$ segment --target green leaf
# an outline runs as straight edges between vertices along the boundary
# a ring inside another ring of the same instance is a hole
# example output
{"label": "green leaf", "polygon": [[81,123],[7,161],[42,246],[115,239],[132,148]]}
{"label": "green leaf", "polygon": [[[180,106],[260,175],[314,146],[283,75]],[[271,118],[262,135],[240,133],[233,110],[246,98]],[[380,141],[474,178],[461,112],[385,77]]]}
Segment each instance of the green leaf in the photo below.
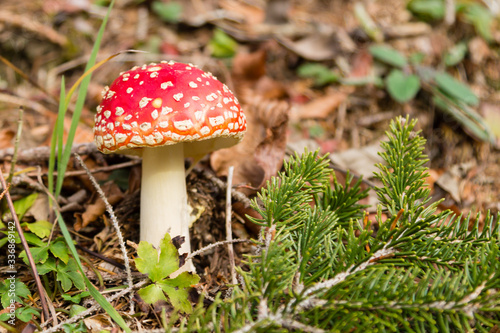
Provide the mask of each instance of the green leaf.
{"label": "green leaf", "polygon": [[87,333],[88,331],[86,326],[83,320],[78,323],[68,324],[64,324],[62,327],[65,333],[76,333],[80,332],[83,333]]}
{"label": "green leaf", "polygon": [[476,106],[479,104],[479,100],[477,96],[470,90],[468,86],[458,81],[453,77],[447,73],[443,72],[435,74],[435,81],[438,87],[445,93],[449,96],[455,99],[463,102],[469,105]]}
{"label": "green leaf", "polygon": [[369,50],[373,57],[377,60],[393,66],[401,68],[405,67],[408,63],[407,58],[398,51],[391,47],[386,45],[374,45],[369,48]]}
{"label": "green leaf", "polygon": [[425,19],[432,20],[438,20],[444,18],[445,12],[445,5],[443,0],[413,0],[408,3],[407,7],[412,13]]}
{"label": "green leaf", "polygon": [[179,269],[179,257],[177,248],[173,244],[169,234],[166,234],[162,240],[160,244],[160,252],[158,264],[158,269],[155,278],[160,279],[160,276],[166,277]]}
{"label": "green leaf", "polygon": [[24,322],[27,322],[33,319],[33,315],[37,316],[41,316],[40,315],[39,311],[29,307],[21,307],[17,309],[16,310],[16,317],[20,320]]}
{"label": "green leaf", "polygon": [[[39,237],[32,233],[25,233],[24,235],[26,240],[29,245],[35,245],[40,247],[48,245],[46,243],[42,241]],[[16,243],[20,243],[20,239],[16,234]],[[19,242],[18,240],[19,238]]]}
{"label": "green leaf", "polygon": [[179,266],[178,251],[171,241],[169,234],[166,234],[160,244],[160,253],[158,256],[158,251],[150,244],[146,242],[140,242],[137,251],[139,257],[136,260],[136,266],[139,271],[146,274],[154,283],[138,291],[139,294],[146,303],[153,304],[160,300],[168,300],[163,293],[166,293],[171,304],[178,310],[189,313],[193,310],[188,300],[188,293],[186,289],[199,282],[199,276],[195,274],[187,272],[183,272],[173,279],[167,279],[168,275],[178,270]]}
{"label": "green leaf", "polygon": [[[31,247],[30,250],[32,256],[35,263],[35,264],[44,263],[48,258],[48,250],[49,250],[48,246],[43,246],[41,247]],[[23,261],[26,265],[30,265],[25,251],[24,249],[20,254],[19,256]]]}
{"label": "green leaf", "polygon": [[420,81],[418,76],[413,74],[408,75],[404,73],[400,70],[394,69],[390,73],[386,79],[386,83],[387,89],[392,98],[401,103],[404,103],[414,98],[420,89]]}
{"label": "green leaf", "polygon": [[41,239],[42,239],[49,236],[51,232],[53,224],[48,221],[41,220],[36,222],[30,223],[23,223],[23,226],[26,226],[29,230],[35,234]]}
{"label": "green leaf", "polygon": [[160,255],[158,252],[151,244],[143,241],[139,243],[137,251],[139,258],[136,258],[136,267],[141,273],[148,274],[148,276],[154,283],[165,278],[170,274],[176,271],[179,267],[178,251],[172,243],[169,235],[167,233],[160,243]]}
{"label": "green leaf", "polygon": [[329,68],[321,64],[313,63],[306,63],[299,66],[297,70],[297,74],[301,77],[306,78],[310,78],[314,79],[314,84],[317,86],[323,86],[332,83],[338,82],[340,77],[336,73],[332,72]]}
{"label": "green leaf", "polygon": [[49,247],[50,250],[55,257],[60,259],[65,263],[67,264],[69,259],[69,250],[65,242],[61,241],[57,241],[50,244]]}
{"label": "green leaf", "polygon": [[0,285],[0,298],[2,306],[4,309],[8,307],[11,301],[11,294],[10,290],[15,290],[14,294],[14,301],[23,304],[21,298],[24,298],[31,294],[28,288],[21,280],[16,278],[12,286],[11,285],[12,279],[7,277]]}
{"label": "green leaf", "polygon": [[172,23],[176,23],[180,20],[183,10],[181,3],[174,1],[169,2],[165,3],[161,1],[154,1],[151,7],[154,13],[158,15],[164,21]]}
{"label": "green leaf", "polygon": [[40,275],[44,275],[48,273],[48,272],[55,271],[57,270],[56,261],[56,259],[52,257],[49,257],[44,263],[40,264],[36,264],[38,274]]}
{"label": "green leaf", "polygon": [[139,296],[147,303],[149,304],[153,304],[161,300],[167,301],[163,291],[160,287],[155,284],[152,284],[148,286],[143,288],[141,288],[138,292]]}
{"label": "green leaf", "polygon": [[209,43],[209,48],[210,46],[212,56],[218,58],[226,58],[234,56],[238,47],[238,43],[234,39],[228,35],[222,30],[218,28],[214,30],[214,34],[212,38]]}
{"label": "green leaf", "polygon": [[74,303],[80,303],[81,299],[86,297],[90,296],[90,294],[87,290],[83,292],[72,295],[67,294],[63,294],[61,295],[64,300],[70,301]]}
{"label": "green leaf", "polygon": [[73,304],[70,308],[70,312],[69,314],[70,318],[75,316],[87,310],[87,308],[83,306],[81,306],[77,304]]}
{"label": "green leaf", "polygon": [[188,293],[186,289],[177,289],[169,285],[168,281],[158,282],[158,285],[167,295],[172,305],[178,310],[182,311],[186,313],[192,313],[192,307],[188,299]]}
{"label": "green leaf", "polygon": [[19,219],[20,221],[26,213],[33,204],[38,196],[38,193],[35,192],[21,199],[14,201],[14,207]]}
{"label": "green leaf", "polygon": [[[139,257],[135,259],[136,267],[141,273],[146,274],[151,274],[156,268],[158,261],[158,252],[151,244],[147,242],[141,241],[138,246],[137,253]],[[151,277],[150,280],[155,281]]]}
{"label": "green leaf", "polygon": [[68,260],[68,264],[63,263],[59,263],[57,267],[57,281],[60,281],[63,289],[66,292],[72,288],[73,284],[79,289],[82,290],[86,287],[82,275],[78,271],[77,263],[74,259]]}
{"label": "green leaf", "polygon": [[454,66],[462,62],[468,50],[467,44],[464,42],[460,42],[452,47],[444,56],[444,64],[447,66]]}
{"label": "green leaf", "polygon": [[477,33],[487,41],[490,42],[494,39],[493,36],[493,30],[495,18],[491,11],[479,4],[475,3],[471,3],[464,6],[465,8],[464,12],[465,20],[473,25]]}

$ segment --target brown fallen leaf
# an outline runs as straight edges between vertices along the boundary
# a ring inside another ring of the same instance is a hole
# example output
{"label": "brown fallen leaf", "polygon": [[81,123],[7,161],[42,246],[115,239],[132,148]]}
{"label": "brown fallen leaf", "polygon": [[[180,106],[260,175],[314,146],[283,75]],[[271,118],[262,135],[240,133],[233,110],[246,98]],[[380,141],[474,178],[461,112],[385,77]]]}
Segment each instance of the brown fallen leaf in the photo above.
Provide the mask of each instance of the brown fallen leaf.
{"label": "brown fallen leaf", "polygon": [[234,58],[233,62],[232,73],[233,78],[236,84],[241,80],[254,82],[266,74],[266,52],[264,49],[260,49],[252,53],[246,52],[238,52]]}
{"label": "brown fallen leaf", "polygon": [[218,5],[223,9],[229,12],[233,15],[240,19],[243,23],[250,26],[254,26],[263,22],[265,18],[265,13],[263,9],[249,2],[228,0],[222,0],[218,1]]}
{"label": "brown fallen leaf", "polygon": [[219,176],[226,176],[229,167],[234,166],[233,184],[246,184],[252,188],[241,189],[247,195],[253,194],[281,168],[286,146],[286,132],[288,120],[289,105],[285,102],[274,100],[265,100],[261,97],[253,97],[245,96],[244,100],[250,103],[244,107],[247,118],[247,126],[248,130],[242,142],[234,147],[217,151],[211,154],[210,162],[213,169]]}
{"label": "brown fallen leaf", "polygon": [[299,108],[294,116],[298,118],[297,120],[308,119],[325,119],[329,116],[346,100],[348,96],[345,92],[339,91],[335,91],[330,94],[322,97],[317,98],[310,102],[303,105]]}
{"label": "brown fallen leaf", "polygon": [[327,33],[320,34],[316,32],[315,33],[301,39],[295,41],[287,38],[280,38],[279,41],[283,46],[300,56],[308,60],[316,61],[320,61],[333,59],[340,50],[336,45],[339,44],[335,34]]}
{"label": "brown fallen leaf", "polygon": [[0,149],[3,149],[8,148],[13,146],[13,142],[12,141],[15,135],[15,132],[11,129],[7,128],[3,128],[5,129],[0,130]]}
{"label": "brown fallen leaf", "polygon": [[366,77],[370,75],[372,71],[373,61],[373,57],[366,48],[364,48],[359,50],[355,55],[352,62],[351,69],[349,75],[350,78],[357,78]]}
{"label": "brown fallen leaf", "polygon": [[[77,215],[77,221],[74,225],[75,230],[77,231],[95,221],[102,215],[106,212],[106,207],[104,201],[100,197],[95,200],[95,202],[87,206],[86,210],[81,216]],[[113,205],[123,199],[123,195],[119,187],[115,183],[111,182],[107,182],[102,188],[103,191],[110,205]]]}

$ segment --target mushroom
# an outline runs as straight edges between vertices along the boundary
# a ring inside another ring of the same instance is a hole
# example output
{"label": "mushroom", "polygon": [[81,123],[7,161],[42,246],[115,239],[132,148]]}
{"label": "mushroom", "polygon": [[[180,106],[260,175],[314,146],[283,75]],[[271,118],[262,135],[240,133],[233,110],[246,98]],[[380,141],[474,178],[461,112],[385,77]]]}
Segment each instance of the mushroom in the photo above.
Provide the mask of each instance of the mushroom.
{"label": "mushroom", "polygon": [[[189,218],[185,178],[184,157],[199,158],[212,151],[233,146],[241,140],[246,129],[246,119],[237,99],[226,85],[217,80],[211,73],[202,71],[191,64],[176,63],[171,61],[135,67],[123,73],[108,87],[103,90],[101,103],[96,109],[94,133],[97,149],[104,153],[115,153],[130,154],[142,156],[141,210],[140,217],[140,240],[149,242],[158,247],[166,232],[173,237],[180,235],[186,238],[180,249],[180,253],[190,253]],[[193,262],[187,262],[184,270],[194,271]]]}

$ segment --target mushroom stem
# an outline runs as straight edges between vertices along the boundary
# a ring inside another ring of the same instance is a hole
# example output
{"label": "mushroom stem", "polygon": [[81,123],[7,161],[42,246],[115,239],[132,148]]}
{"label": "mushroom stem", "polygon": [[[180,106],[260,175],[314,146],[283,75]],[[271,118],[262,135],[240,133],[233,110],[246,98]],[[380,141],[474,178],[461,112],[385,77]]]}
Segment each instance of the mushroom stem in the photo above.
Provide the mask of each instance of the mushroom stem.
{"label": "mushroom stem", "polygon": [[[141,207],[140,240],[149,242],[158,248],[161,241],[166,233],[170,234],[172,238],[179,235],[185,237],[185,241],[179,250],[180,253],[190,253],[189,218],[185,179],[184,156],[184,144],[175,144],[154,148],[144,148],[142,155],[143,159],[142,164]],[[195,271],[190,260],[180,269],[184,271]]]}

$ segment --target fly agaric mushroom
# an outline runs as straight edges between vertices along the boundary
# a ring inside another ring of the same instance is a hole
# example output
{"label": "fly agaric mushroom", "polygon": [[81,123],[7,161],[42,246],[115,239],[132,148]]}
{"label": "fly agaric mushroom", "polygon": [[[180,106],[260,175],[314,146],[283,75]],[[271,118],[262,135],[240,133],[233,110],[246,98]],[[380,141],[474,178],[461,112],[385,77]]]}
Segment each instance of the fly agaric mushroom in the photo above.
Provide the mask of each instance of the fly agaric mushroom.
{"label": "fly agaric mushroom", "polygon": [[[180,235],[186,238],[180,249],[181,253],[190,253],[189,220],[184,163],[184,157],[199,157],[218,149],[230,147],[241,141],[246,128],[246,119],[236,98],[226,85],[217,80],[211,73],[204,72],[191,64],[168,62],[162,62],[133,68],[121,74],[110,86],[104,89],[102,101],[96,111],[94,132],[97,148],[104,153],[115,153],[130,154],[142,156],[142,167],[140,240],[149,242],[158,247],[161,240],[167,232],[173,237]],[[190,261],[183,270],[195,270]]]}

